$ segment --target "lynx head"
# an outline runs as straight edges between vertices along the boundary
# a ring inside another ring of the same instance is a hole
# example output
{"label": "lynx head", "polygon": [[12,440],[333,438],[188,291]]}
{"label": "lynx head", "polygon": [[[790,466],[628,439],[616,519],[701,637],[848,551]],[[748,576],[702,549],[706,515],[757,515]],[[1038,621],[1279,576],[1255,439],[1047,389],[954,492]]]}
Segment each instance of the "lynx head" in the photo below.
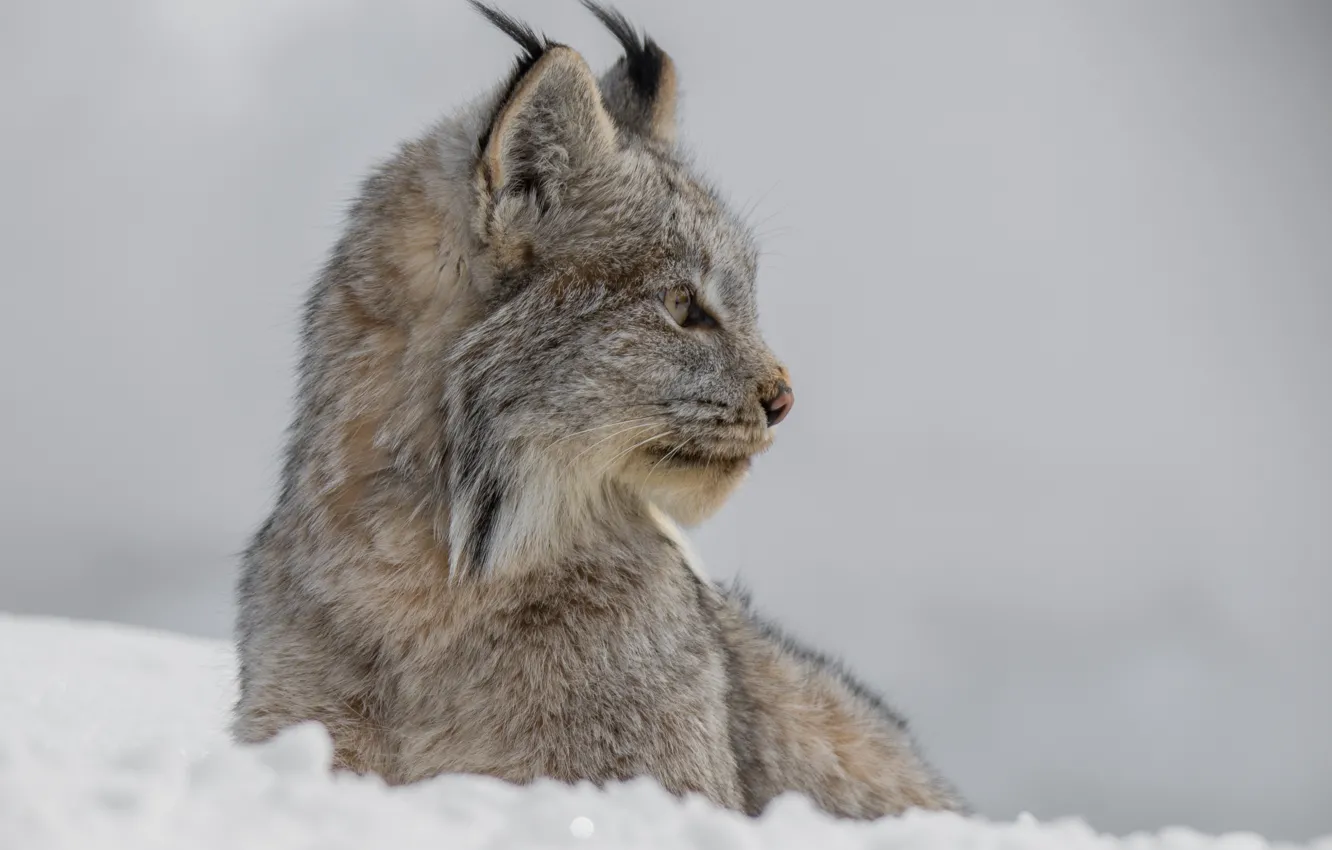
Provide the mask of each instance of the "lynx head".
{"label": "lynx head", "polygon": [[512,76],[479,111],[468,155],[465,272],[469,320],[447,352],[443,382],[451,513],[449,530],[451,570],[456,574],[480,573],[548,547],[553,536],[575,540],[579,526],[596,521],[609,506],[654,506],[683,523],[697,522],[716,510],[746,473],[751,457],[767,448],[793,400],[785,371],[759,335],[755,297],[756,248],[748,228],[690,168],[675,144],[676,76],[670,57],[617,13],[584,0],[626,49],[623,57],[598,80],[578,52],[548,40],[497,10],[473,4],[524,49]]}

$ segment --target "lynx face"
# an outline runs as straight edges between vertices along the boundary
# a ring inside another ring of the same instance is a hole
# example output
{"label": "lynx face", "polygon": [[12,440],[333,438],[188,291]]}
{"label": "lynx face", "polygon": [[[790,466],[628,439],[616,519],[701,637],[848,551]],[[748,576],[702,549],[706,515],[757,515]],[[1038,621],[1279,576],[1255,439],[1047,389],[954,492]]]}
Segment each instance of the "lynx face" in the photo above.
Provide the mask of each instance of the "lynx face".
{"label": "lynx face", "polygon": [[[600,12],[625,46],[627,55],[598,82],[576,51],[546,42],[513,20],[482,7],[491,20],[528,48],[476,148],[472,229],[478,248],[469,271],[479,316],[452,348],[444,379],[451,429],[455,539],[516,535],[556,508],[575,513],[611,488],[637,493],[683,523],[697,522],[716,510],[744,475],[794,401],[786,374],[759,334],[755,299],[756,251],[751,233],[715,192],[692,174],[674,145],[674,71],[668,57],[612,13]],[[517,453],[516,466],[532,473],[521,483],[487,470],[498,452]],[[493,551],[493,543],[458,552],[454,563],[484,561]],[[573,507],[563,502],[565,490],[578,494]]]}
{"label": "lynx face", "polygon": [[[476,345],[504,338],[510,364],[521,363],[525,387],[508,400],[535,446],[566,464],[568,476],[591,481],[609,475],[647,490],[648,496],[682,521],[693,522],[710,512],[740,479],[753,455],[767,448],[772,438],[768,408],[782,393],[784,374],[757,330],[754,291],[755,262],[748,236],[694,185],[695,201],[670,191],[661,176],[641,168],[645,163],[663,172],[676,166],[633,149],[620,155],[639,162],[635,209],[618,211],[637,222],[620,221],[613,237],[580,241],[581,255],[533,262],[510,272],[503,285],[522,292],[474,330]],[[574,208],[568,214],[596,218],[597,211]]]}

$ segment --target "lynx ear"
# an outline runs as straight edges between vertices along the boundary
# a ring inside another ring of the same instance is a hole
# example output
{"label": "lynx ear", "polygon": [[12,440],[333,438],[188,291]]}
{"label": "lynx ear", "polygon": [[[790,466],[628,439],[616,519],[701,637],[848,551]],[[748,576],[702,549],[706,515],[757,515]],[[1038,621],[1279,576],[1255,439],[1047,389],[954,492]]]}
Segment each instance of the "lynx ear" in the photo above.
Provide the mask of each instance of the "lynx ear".
{"label": "lynx ear", "polygon": [[547,42],[526,27],[496,10],[473,3],[487,17],[526,49],[480,145],[479,165],[483,204],[488,214],[487,230],[526,211],[540,213],[560,205],[561,196],[570,179],[612,155],[618,144],[614,123],[603,105],[595,77],[580,54],[566,46]]}
{"label": "lynx ear", "polygon": [[676,131],[676,75],[673,60],[649,37],[638,33],[630,22],[618,11],[589,0],[582,0],[583,5],[607,27],[624,48],[625,55],[601,77],[600,86],[605,104],[619,125],[633,133],[668,144],[674,142]]}

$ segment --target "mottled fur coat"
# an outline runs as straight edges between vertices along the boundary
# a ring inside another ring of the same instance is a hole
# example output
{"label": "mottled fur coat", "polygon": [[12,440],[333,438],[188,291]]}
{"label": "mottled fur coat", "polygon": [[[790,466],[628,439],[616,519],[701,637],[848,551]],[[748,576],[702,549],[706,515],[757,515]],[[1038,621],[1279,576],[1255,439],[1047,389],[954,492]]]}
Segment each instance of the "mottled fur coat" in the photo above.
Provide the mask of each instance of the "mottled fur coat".
{"label": "mottled fur coat", "polygon": [[756,329],[754,241],[744,222],[692,171],[674,140],[677,75],[671,59],[616,12],[588,4],[624,45],[626,55],[598,79],[578,53],[491,9],[482,11],[524,50],[508,81],[400,150],[368,178],[306,307],[299,397],[277,506],[246,552],[239,592],[241,689],[233,733],[255,743],[298,721],[320,720],[334,736],[336,766],[404,784],[444,772],[472,772],[524,783],[540,777],[600,782],[650,775],[674,793],[699,793],[718,804],[756,814],[784,790],[803,791],[828,812],[864,819],[914,808],[960,809],[959,799],[918,756],[901,720],[836,665],[795,645],[755,617],[743,595],[700,577],[679,527],[709,516],[738,484],[793,402],[788,376]]}

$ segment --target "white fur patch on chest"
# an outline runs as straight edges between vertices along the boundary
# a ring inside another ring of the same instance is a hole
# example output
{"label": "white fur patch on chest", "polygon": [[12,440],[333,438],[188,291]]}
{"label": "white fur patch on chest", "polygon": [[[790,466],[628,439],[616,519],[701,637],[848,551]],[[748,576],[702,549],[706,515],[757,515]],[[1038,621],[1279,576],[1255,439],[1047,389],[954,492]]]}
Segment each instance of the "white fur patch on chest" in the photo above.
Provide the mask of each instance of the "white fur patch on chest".
{"label": "white fur patch on chest", "polygon": [[691,571],[705,584],[710,582],[700,558],[693,548],[685,534],[678,524],[663,511],[654,504],[648,503],[649,515],[663,533],[680,551],[684,561]]}

